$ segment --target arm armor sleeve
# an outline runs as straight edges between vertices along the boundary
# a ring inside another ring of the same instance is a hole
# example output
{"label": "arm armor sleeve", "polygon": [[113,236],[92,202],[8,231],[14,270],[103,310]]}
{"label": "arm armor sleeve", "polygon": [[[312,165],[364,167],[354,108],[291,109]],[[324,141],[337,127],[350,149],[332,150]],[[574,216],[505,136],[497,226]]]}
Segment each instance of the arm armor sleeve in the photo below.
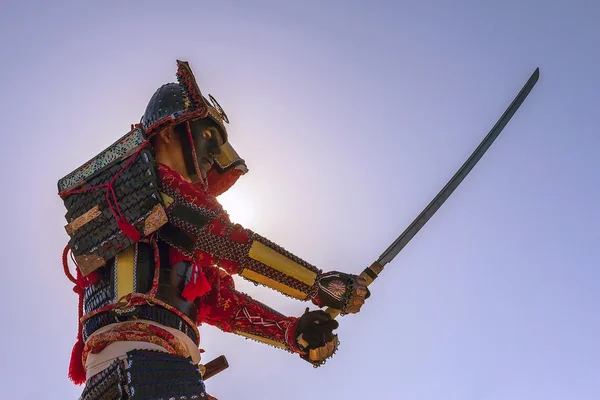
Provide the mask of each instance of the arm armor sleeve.
{"label": "arm armor sleeve", "polygon": [[208,210],[187,203],[176,194],[163,194],[169,217],[169,223],[161,229],[160,234],[162,239],[188,256],[216,258],[216,262],[230,274],[238,274],[249,281],[269,287],[291,297],[304,301],[311,300],[316,293],[322,271],[261,236],[238,225],[232,224],[226,214]]}
{"label": "arm armor sleeve", "polygon": [[203,322],[215,326],[224,331],[234,333],[294,353],[303,353],[296,348],[294,335],[299,318],[285,316],[246,295],[235,290],[232,277],[222,270],[218,292],[217,301],[209,306],[209,310],[203,318]]}

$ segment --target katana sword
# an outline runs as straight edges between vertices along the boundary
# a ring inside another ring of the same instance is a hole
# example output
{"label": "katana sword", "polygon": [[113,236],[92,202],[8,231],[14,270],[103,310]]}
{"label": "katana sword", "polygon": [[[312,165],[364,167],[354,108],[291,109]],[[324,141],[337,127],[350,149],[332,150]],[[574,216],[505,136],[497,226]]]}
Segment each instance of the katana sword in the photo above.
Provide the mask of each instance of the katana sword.
{"label": "katana sword", "polygon": [[[479,161],[502,131],[527,97],[539,79],[539,68],[537,68],[498,121],[471,155],[445,186],[409,226],[405,230],[381,255],[375,262],[361,273],[360,277],[364,278],[369,286],[377,277],[382,271],[385,265],[392,261],[398,254],[414,237],[438,210],[455,190]],[[325,310],[334,318],[340,314],[340,310],[329,308]]]}

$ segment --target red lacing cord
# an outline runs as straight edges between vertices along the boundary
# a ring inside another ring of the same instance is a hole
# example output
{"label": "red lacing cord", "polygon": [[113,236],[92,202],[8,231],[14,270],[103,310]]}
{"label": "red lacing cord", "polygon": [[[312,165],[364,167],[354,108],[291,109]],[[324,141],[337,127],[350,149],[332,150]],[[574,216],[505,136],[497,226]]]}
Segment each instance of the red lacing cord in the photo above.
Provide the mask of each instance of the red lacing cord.
{"label": "red lacing cord", "polygon": [[73,284],[78,285],[78,281],[74,278],[70,272],[68,264],[68,256],[70,248],[69,245],[66,245],[63,251],[62,257],[62,261],[65,275]]}
{"label": "red lacing cord", "polygon": [[[86,375],[82,360],[84,345],[82,336],[83,324],[82,326],[83,308],[83,301],[84,289],[90,285],[97,282],[99,278],[98,274],[93,273],[85,277],[81,273],[77,267],[77,278],[73,277],[69,269],[68,260],[68,256],[70,249],[68,244],[63,251],[62,259],[63,263],[63,268],[66,276],[74,285],[73,290],[78,296],[78,325],[77,340],[72,350],[69,371],[69,378],[77,385],[85,383]],[[73,259],[74,263],[76,264],[75,260]]]}

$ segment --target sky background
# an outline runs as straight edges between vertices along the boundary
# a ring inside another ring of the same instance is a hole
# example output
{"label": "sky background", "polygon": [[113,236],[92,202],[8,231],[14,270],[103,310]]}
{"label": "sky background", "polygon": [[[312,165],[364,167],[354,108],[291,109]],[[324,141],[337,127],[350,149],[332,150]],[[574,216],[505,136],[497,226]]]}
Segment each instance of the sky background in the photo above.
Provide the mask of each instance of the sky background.
{"label": "sky background", "polygon": [[[296,356],[207,327],[201,327],[205,361],[225,353],[232,367],[207,382],[208,391],[220,399],[300,399],[521,400],[600,399],[600,290],[600,227],[600,115],[600,4],[596,1],[259,1],[100,1],[3,1],[0,14],[0,117],[3,122],[0,155],[4,189],[1,199],[3,276],[0,282],[2,354],[0,392],[7,399],[75,399],[82,390],[69,382],[66,373],[77,326],[77,298],[61,268],[61,252],[69,238],[64,230],[66,210],[57,194],[57,181],[114,142],[138,122],[152,93],[163,83],[175,81],[176,59],[189,60],[203,93],[213,93],[230,117],[230,139],[251,170],[222,200],[233,218],[323,269],[359,273],[382,253],[451,177],[487,133],[537,66],[541,69],[540,81],[498,140],[446,204],[371,286],[372,296],[359,314],[340,319],[340,352],[323,367],[316,370]],[[300,315],[306,305],[238,280],[238,287],[288,315]]]}

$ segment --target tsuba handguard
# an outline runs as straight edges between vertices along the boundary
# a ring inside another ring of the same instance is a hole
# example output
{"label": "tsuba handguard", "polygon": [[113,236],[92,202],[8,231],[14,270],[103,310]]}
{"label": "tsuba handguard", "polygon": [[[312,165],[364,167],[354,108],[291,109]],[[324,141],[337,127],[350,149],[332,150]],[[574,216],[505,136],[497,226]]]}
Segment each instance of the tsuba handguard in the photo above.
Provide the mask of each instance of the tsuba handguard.
{"label": "tsuba handguard", "polygon": [[366,299],[370,297],[370,292],[367,287],[367,283],[365,279],[360,276],[352,275],[336,271],[332,271],[322,275],[318,281],[318,291],[313,302],[321,307],[330,307],[337,310],[341,310],[341,315],[357,313],[359,312]]}

